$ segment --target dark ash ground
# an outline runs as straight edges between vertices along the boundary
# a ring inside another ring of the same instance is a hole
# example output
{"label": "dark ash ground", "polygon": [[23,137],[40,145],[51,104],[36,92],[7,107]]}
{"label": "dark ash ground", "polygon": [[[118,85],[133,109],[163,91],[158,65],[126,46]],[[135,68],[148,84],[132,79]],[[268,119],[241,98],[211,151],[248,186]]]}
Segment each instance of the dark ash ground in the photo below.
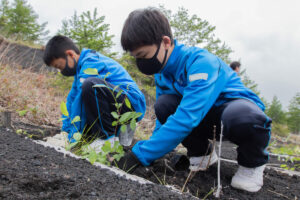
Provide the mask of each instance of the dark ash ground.
{"label": "dark ash ground", "polygon": [[[158,184],[141,184],[116,175],[108,170],[93,166],[89,162],[69,157],[57,152],[53,149],[44,147],[34,143],[30,140],[9,131],[4,128],[0,128],[0,199],[194,199],[189,193],[181,194],[171,191],[170,189]],[[220,199],[299,199],[300,195],[300,177],[284,175],[273,170],[265,170],[264,185],[262,189],[257,193],[250,193],[234,189],[230,185],[231,178],[236,170],[238,165],[222,162],[221,167],[221,178],[223,189],[223,194]],[[155,162],[153,166],[136,170],[135,174],[145,178],[155,183],[161,182],[165,184],[171,185],[180,190],[185,182],[189,172],[188,170],[178,171],[171,171],[164,164],[169,163],[174,155],[172,153]],[[208,192],[217,185],[217,166],[215,165],[205,172],[198,172],[187,185],[185,190],[197,197],[202,198],[206,196]],[[233,146],[228,143],[224,143],[222,157],[234,159],[235,155]],[[209,195],[207,199],[214,199],[213,195]]]}

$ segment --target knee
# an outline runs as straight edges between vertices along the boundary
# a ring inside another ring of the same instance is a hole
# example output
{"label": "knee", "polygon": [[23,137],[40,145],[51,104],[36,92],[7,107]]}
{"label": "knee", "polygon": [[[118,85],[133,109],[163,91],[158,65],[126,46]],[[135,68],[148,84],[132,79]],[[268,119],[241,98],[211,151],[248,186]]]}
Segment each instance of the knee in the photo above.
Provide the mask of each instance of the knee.
{"label": "knee", "polygon": [[96,77],[88,77],[90,78],[85,79],[82,85],[82,92],[87,92],[93,90],[93,86],[96,84],[101,84],[105,82],[103,80]]}
{"label": "knee", "polygon": [[85,80],[82,85],[82,93],[84,93],[90,90],[91,90],[91,89],[93,85],[92,81],[90,80],[89,79],[89,78]]}
{"label": "knee", "polygon": [[81,88],[82,92],[82,99],[84,100],[88,97],[92,95],[90,94],[94,94],[94,90],[93,86],[96,84],[100,84],[102,82],[98,82],[103,80],[100,79],[95,77],[90,77],[86,79],[83,83]]}
{"label": "knee", "polygon": [[258,106],[251,102],[249,102],[245,100],[236,100],[238,101],[232,103],[224,109],[221,119],[222,119],[223,123],[232,126],[237,126],[243,124],[250,124],[254,125],[257,124],[263,126],[268,125],[271,123],[271,119],[268,117],[266,115]]}

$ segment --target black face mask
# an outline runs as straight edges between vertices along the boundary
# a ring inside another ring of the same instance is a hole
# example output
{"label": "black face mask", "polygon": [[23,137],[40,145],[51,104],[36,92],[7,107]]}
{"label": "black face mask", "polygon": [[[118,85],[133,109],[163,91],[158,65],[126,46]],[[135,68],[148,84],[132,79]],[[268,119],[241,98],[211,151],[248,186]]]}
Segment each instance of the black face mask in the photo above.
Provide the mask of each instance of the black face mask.
{"label": "black face mask", "polygon": [[161,64],[160,62],[157,58],[157,55],[160,49],[160,45],[159,45],[157,50],[152,58],[148,59],[142,58],[137,58],[136,61],[137,66],[139,70],[143,73],[147,75],[152,75],[156,73],[160,72],[160,71],[163,67],[166,61],[166,57],[167,57],[168,50],[165,51],[165,54],[163,62]]}
{"label": "black face mask", "polygon": [[72,76],[76,75],[77,62],[76,62],[75,58],[73,58],[74,62],[74,67],[72,68],[70,68],[68,64],[68,60],[66,56],[66,63],[65,67],[61,72],[62,75],[67,76]]}

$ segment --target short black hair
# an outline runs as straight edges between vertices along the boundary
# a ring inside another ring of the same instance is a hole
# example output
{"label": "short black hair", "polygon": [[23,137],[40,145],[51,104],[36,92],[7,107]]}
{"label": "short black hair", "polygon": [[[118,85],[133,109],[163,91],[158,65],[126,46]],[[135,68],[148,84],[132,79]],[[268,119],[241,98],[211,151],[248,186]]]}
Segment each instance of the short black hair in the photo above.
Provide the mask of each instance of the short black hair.
{"label": "short black hair", "polygon": [[132,51],[142,46],[147,45],[154,45],[152,44],[160,45],[163,36],[169,36],[173,45],[173,38],[170,26],[168,20],[161,11],[155,8],[147,8],[145,9],[140,9],[132,11],[129,15],[124,24],[121,37],[121,45],[125,51]]}
{"label": "short black hair", "polygon": [[44,52],[43,59],[46,65],[50,66],[51,62],[55,59],[61,58],[65,58],[66,56],[65,51],[68,50],[73,50],[78,54],[80,54],[80,50],[78,48],[71,39],[65,36],[60,35],[56,35],[50,39],[46,45]]}
{"label": "short black hair", "polygon": [[234,70],[242,65],[241,64],[241,63],[237,61],[235,61],[231,63],[230,66],[233,70]]}

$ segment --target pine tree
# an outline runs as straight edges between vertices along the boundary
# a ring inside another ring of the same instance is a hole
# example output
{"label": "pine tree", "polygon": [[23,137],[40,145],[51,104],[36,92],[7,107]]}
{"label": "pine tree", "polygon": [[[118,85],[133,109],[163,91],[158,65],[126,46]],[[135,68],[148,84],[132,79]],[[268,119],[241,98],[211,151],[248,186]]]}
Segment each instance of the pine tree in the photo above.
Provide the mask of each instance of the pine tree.
{"label": "pine tree", "polygon": [[284,124],[286,123],[286,119],[285,114],[282,108],[282,104],[281,103],[277,97],[278,96],[274,96],[272,101],[266,113],[272,120],[272,121],[277,123]]}
{"label": "pine tree", "polygon": [[9,7],[9,3],[8,0],[1,0],[0,5],[0,30],[1,32],[5,31],[5,25],[7,24],[8,20]]}
{"label": "pine tree", "polygon": [[84,48],[88,48],[103,52],[109,52],[108,48],[110,48],[113,44],[112,39],[114,36],[108,34],[109,28],[109,24],[104,24],[105,16],[98,17],[98,13],[96,7],[92,14],[90,11],[84,12],[78,16],[76,11],[71,18],[67,20],[63,20],[61,29],[57,32],[70,38],[77,44],[80,49]]}
{"label": "pine tree", "polygon": [[0,3],[6,7],[2,9],[1,14],[4,13],[1,21],[6,36],[17,40],[37,42],[41,42],[44,38],[50,31],[45,31],[46,26],[47,22],[40,25],[37,21],[38,15],[34,11],[32,7],[28,4],[26,0],[14,0],[14,1],[11,7],[6,0],[4,0]]}
{"label": "pine tree", "polygon": [[290,103],[289,107],[288,108],[288,114],[287,121],[289,129],[294,133],[299,134],[300,134],[300,93],[297,93],[293,98]]}

